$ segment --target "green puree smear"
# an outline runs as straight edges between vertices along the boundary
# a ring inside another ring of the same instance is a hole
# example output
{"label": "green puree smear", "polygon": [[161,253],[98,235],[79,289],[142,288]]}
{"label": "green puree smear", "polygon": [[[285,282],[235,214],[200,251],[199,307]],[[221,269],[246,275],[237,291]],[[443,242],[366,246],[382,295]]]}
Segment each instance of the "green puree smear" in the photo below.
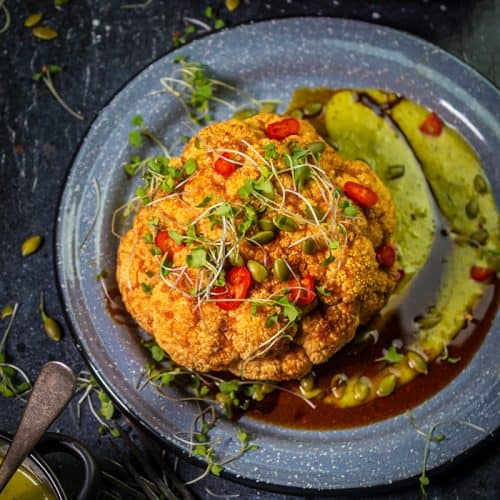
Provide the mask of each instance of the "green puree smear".
{"label": "green puree smear", "polygon": [[[398,387],[427,372],[429,362],[440,356],[446,356],[447,346],[464,325],[465,320],[484,291],[487,282],[470,278],[473,266],[497,270],[499,248],[498,213],[494,197],[476,153],[462,136],[435,116],[431,118],[430,129],[424,125],[431,112],[421,105],[393,93],[377,90],[321,89],[298,89],[293,96],[287,113],[309,119],[319,132],[345,159],[362,159],[370,165],[391,191],[397,214],[397,229],[394,237],[398,250],[398,262],[406,277],[397,290],[403,301],[405,293],[428,261],[444,229],[452,242],[446,252],[446,261],[432,306],[417,322],[412,340],[398,350],[392,345],[382,360],[387,364],[372,377],[346,377],[340,374],[333,378],[333,395],[326,396],[325,401],[343,407],[354,406],[374,398],[388,396]],[[314,107],[315,115],[307,112]]]}

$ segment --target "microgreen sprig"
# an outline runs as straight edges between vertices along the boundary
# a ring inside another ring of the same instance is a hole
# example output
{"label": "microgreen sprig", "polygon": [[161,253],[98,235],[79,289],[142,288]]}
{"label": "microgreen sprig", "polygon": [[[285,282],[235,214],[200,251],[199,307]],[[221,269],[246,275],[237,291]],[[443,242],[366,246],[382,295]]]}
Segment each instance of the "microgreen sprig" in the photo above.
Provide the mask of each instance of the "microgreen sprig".
{"label": "microgreen sprig", "polygon": [[[120,437],[120,429],[112,422],[119,415],[108,395],[103,390],[99,385],[96,379],[89,372],[81,371],[77,379],[77,393],[81,391],[82,395],[77,403],[77,418],[80,418],[82,405],[86,402],[91,413],[99,424],[98,430],[99,434],[104,434],[108,433],[113,437]],[[96,411],[94,400],[96,396],[99,406]]]}
{"label": "microgreen sprig", "polygon": [[446,434],[436,434],[437,430],[441,427],[448,425],[462,425],[484,433],[487,431],[483,428],[470,422],[458,419],[442,421],[432,425],[428,432],[424,431],[416,425],[412,411],[409,411],[405,413],[409,420],[409,425],[420,435],[425,438],[425,443],[423,455],[421,473],[419,477],[419,484],[422,498],[427,498],[428,494],[427,488],[430,484],[430,480],[427,474],[427,467],[430,451],[431,443],[438,443],[446,440]]}
{"label": "microgreen sprig", "polygon": [[0,34],[1,34],[8,30],[11,24],[11,17],[10,12],[5,3],[6,0],[0,0],[0,9],[2,10],[4,17],[4,23],[0,29]]}
{"label": "microgreen sprig", "polygon": [[43,65],[40,72],[33,74],[33,79],[37,81],[41,81],[45,84],[49,91],[61,106],[70,114],[76,118],[80,120],[84,120],[84,117],[80,114],[72,109],[64,100],[60,95],[56,89],[54,85],[52,77],[56,75],[63,70],[62,69],[61,66],[55,65]]}
{"label": "microgreen sprig", "polygon": [[7,339],[11,331],[19,307],[19,303],[15,303],[12,308],[9,314],[4,317],[9,318],[9,321],[0,341],[0,394],[6,397],[18,397],[27,391],[31,390],[32,385],[28,376],[21,368],[11,363],[6,362],[5,350]]}

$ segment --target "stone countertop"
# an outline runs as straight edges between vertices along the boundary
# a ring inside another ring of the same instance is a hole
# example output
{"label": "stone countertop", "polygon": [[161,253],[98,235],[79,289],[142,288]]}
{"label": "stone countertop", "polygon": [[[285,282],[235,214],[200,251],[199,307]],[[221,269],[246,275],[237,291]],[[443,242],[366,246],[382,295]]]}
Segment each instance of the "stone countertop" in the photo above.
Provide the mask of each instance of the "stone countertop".
{"label": "stone countertop", "polygon": [[[483,74],[498,86],[500,82],[500,39],[497,32],[500,19],[500,0],[489,0],[440,2],[387,0],[383,2],[354,0],[300,2],[296,0],[274,1],[245,0],[235,12],[228,12],[223,2],[166,1],[152,0],[144,8],[122,9],[127,0],[74,0],[57,10],[51,2],[5,0],[11,15],[11,27],[0,36],[0,221],[1,234],[0,255],[0,307],[12,300],[21,304],[7,347],[8,356],[34,379],[44,363],[50,360],[65,361],[78,372],[87,368],[74,343],[64,319],[56,288],[53,246],[54,221],[59,197],[71,157],[84,133],[101,108],[121,86],[146,65],[173,47],[171,33],[182,30],[182,16],[204,19],[203,9],[209,4],[220,7],[219,14],[229,26],[252,20],[302,15],[319,15],[351,18],[396,28],[419,36],[449,51]],[[432,479],[430,495],[436,498],[500,498],[500,457],[498,441],[490,440],[482,450]],[[52,429],[77,437],[89,446],[102,465],[107,457],[122,461],[127,452],[122,440],[99,436],[96,422],[87,410],[77,423],[74,404],[64,412]],[[193,492],[201,498],[211,498],[209,491],[227,498],[236,494],[241,498],[266,498],[278,500],[297,498],[254,489],[210,476],[193,487]],[[43,85],[31,78],[45,64],[59,64],[65,69],[57,78],[57,86],[65,100],[85,116],[82,121],[70,117],[56,102]],[[48,312],[62,324],[66,334],[58,344],[46,339],[36,310],[42,289]],[[46,23],[58,30],[59,36],[54,41],[40,41],[22,24],[27,15],[42,10]],[[13,433],[23,409],[22,401],[0,397],[0,429]],[[45,242],[40,251],[29,258],[21,259],[19,249],[23,239],[32,234],[43,235]],[[418,496],[417,482],[404,489],[376,495],[382,497],[410,499]],[[196,476],[201,470],[181,460],[178,470],[181,477],[186,480]],[[74,483],[66,472],[63,482],[74,491]],[[52,459],[54,466],[64,472],[65,462]],[[366,499],[376,494],[366,491]]]}

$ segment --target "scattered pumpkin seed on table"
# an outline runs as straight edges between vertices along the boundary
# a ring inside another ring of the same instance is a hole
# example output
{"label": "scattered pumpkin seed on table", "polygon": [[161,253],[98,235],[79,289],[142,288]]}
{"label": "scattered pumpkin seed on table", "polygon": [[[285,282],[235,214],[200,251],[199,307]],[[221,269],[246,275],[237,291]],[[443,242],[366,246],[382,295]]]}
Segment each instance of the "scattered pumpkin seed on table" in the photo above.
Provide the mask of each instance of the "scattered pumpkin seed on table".
{"label": "scattered pumpkin seed on table", "polygon": [[29,237],[22,243],[21,249],[21,253],[23,257],[29,256],[37,251],[40,247],[43,241],[42,237],[38,235],[33,236]]}
{"label": "scattered pumpkin seed on table", "polygon": [[13,314],[14,310],[13,306],[10,304],[6,304],[8,305],[4,306],[0,313],[0,319],[5,319]]}
{"label": "scattered pumpkin seed on table", "polygon": [[60,340],[62,336],[62,331],[60,326],[55,319],[47,315],[45,311],[44,306],[43,291],[40,295],[40,304],[38,309],[41,315],[44,329],[46,333],[49,338],[56,342]]}
{"label": "scattered pumpkin seed on table", "polygon": [[57,31],[49,27],[43,26],[37,26],[32,29],[32,32],[33,36],[42,40],[46,40],[47,41],[55,39],[58,35]]}
{"label": "scattered pumpkin seed on table", "polygon": [[28,28],[31,28],[38,24],[42,19],[43,17],[43,13],[39,12],[30,15],[26,18],[24,22],[24,26]]}

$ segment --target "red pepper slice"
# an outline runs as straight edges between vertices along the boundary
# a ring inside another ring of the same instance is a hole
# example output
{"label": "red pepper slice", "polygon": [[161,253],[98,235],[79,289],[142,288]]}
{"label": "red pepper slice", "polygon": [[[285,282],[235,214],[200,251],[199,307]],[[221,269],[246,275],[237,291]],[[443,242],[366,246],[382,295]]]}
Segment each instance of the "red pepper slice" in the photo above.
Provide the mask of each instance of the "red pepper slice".
{"label": "red pepper slice", "polygon": [[355,182],[349,181],[344,184],[343,189],[347,196],[356,202],[363,206],[370,207],[374,206],[378,200],[378,195],[374,191],[367,187]]}
{"label": "red pepper slice", "polygon": [[277,122],[272,123],[267,126],[266,133],[269,138],[274,139],[281,140],[291,135],[296,134],[300,131],[300,123],[298,119],[291,117],[289,117]]}
{"label": "red pepper slice", "polygon": [[377,249],[376,253],[376,257],[379,264],[385,267],[392,267],[396,259],[396,251],[391,245],[385,244]]}
{"label": "red pepper slice", "polygon": [[430,112],[427,116],[424,121],[420,124],[419,129],[424,134],[436,137],[440,135],[442,131],[443,127],[443,122],[435,112]]}
{"label": "red pepper slice", "polygon": [[231,268],[226,277],[226,286],[218,286],[213,288],[214,298],[217,299],[216,305],[220,308],[227,311],[236,309],[242,303],[236,300],[226,301],[223,299],[243,299],[247,297],[252,281],[251,274],[245,266]]}
{"label": "red pepper slice", "polygon": [[301,288],[290,288],[290,301],[299,306],[303,306],[307,305],[311,303],[315,300],[316,296],[314,281],[314,279],[311,275],[307,275],[300,280],[300,285],[296,281],[292,286],[296,287],[300,286]]}
{"label": "red pepper slice", "polygon": [[155,240],[155,245],[161,250],[163,254],[168,253],[170,258],[173,253],[177,252],[182,249],[186,245],[176,243],[169,235],[167,230],[162,230],[157,233]]}
{"label": "red pepper slice", "polygon": [[470,269],[470,277],[476,281],[481,282],[487,281],[488,280],[493,276],[495,275],[495,270],[491,268],[489,268],[478,266],[473,265]]}
{"label": "red pepper slice", "polygon": [[217,173],[225,177],[231,176],[236,170],[236,166],[233,162],[229,161],[231,158],[228,153],[224,153],[215,161],[214,168]]}

